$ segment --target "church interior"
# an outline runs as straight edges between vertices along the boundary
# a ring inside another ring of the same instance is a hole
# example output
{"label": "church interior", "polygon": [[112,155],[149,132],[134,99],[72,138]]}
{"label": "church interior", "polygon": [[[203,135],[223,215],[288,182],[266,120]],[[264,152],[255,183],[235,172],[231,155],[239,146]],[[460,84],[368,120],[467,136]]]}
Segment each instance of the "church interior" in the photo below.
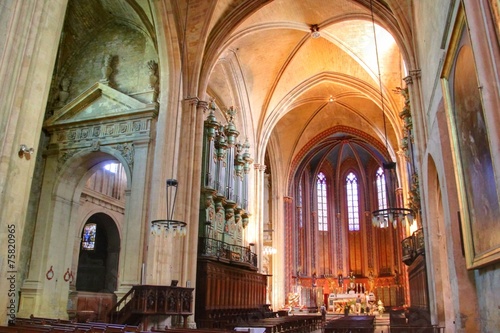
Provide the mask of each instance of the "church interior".
{"label": "church interior", "polygon": [[221,332],[247,326],[247,332],[342,332],[336,325],[364,325],[361,318],[370,318],[370,329],[356,332],[374,332],[373,318],[385,318],[389,332],[423,332],[407,328],[433,328],[427,332],[497,332],[500,328],[500,192],[500,0],[7,0],[0,2],[0,245],[0,332],[28,332],[30,325],[53,323],[104,323],[140,331],[155,330]]}

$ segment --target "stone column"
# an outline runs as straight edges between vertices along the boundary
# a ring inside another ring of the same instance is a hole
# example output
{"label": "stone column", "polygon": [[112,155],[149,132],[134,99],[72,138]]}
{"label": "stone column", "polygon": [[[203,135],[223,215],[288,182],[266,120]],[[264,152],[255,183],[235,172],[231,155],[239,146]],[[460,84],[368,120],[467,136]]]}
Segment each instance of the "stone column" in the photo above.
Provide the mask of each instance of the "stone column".
{"label": "stone column", "polygon": [[[415,168],[422,163],[420,152],[426,151],[424,146],[427,141],[427,131],[425,118],[428,116],[424,111],[421,98],[422,91],[421,90],[421,69],[409,70],[410,75],[404,78],[404,80],[407,86],[410,100],[411,112],[413,124],[413,128],[415,140],[414,139],[415,145],[413,153],[414,155],[414,166]],[[420,169],[415,171],[420,172]]]}
{"label": "stone column", "polygon": [[255,204],[253,213],[255,217],[253,226],[252,224],[247,227],[252,229],[250,237],[253,237],[254,239],[247,240],[255,243],[255,247],[254,250],[258,257],[258,268],[259,272],[262,272],[262,255],[263,235],[264,213],[264,197],[263,193],[266,191],[265,186],[265,182],[264,171],[266,170],[266,166],[263,164],[254,163],[254,167],[256,171],[256,176],[254,180],[255,183],[254,188],[254,192]]}
{"label": "stone column", "polygon": [[118,300],[126,293],[130,290],[131,286],[141,283],[142,262],[144,243],[146,240],[146,234],[150,232],[150,221],[146,221],[147,216],[146,197],[146,193],[149,187],[147,182],[148,172],[148,163],[149,141],[134,141],[134,151],[132,177],[130,190],[126,192],[126,197],[124,222],[120,253],[118,290],[116,292]]}
{"label": "stone column", "polygon": [[[67,0],[55,1],[49,0],[13,1],[2,1],[1,7],[0,24],[3,28],[0,37],[0,91],[0,167],[0,241],[2,247],[0,254],[0,314],[0,324],[5,324],[9,318],[13,318],[18,304],[17,295],[20,284],[18,272],[21,268],[20,261],[25,259],[20,257],[20,252],[33,172],[36,159],[34,155],[28,160],[18,157],[19,146],[24,144],[35,149],[37,155],[40,134],[56,56],[60,33],[63,25]],[[7,245],[9,237],[15,240],[15,250],[9,254]]]}
{"label": "stone column", "polygon": [[[35,226],[33,245],[30,252],[31,257],[28,275],[21,288],[21,301],[18,317],[28,317],[32,314],[40,317],[63,318],[67,317],[66,309],[69,286],[68,281],[64,281],[64,274],[67,268],[71,267],[73,251],[73,244],[68,242],[74,242],[74,223],[70,223],[78,212],[79,202],[70,200],[61,193],[60,188],[55,189],[58,177],[59,151],[55,149],[47,152],[41,197],[38,207],[45,207],[38,211],[36,227]],[[67,182],[62,188],[73,191],[76,186],[76,182]]]}

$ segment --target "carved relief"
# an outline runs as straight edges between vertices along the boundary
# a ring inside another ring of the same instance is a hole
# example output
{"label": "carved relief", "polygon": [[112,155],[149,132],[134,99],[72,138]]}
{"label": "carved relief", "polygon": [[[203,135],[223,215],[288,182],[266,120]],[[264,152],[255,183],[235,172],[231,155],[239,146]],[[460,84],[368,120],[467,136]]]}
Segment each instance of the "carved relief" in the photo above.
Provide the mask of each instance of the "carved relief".
{"label": "carved relief", "polygon": [[157,89],[158,76],[157,75],[158,66],[156,62],[153,60],[151,60],[147,62],[148,71],[149,75],[149,86],[148,88],[153,90],[156,91]]}
{"label": "carved relief", "polygon": [[128,124],[126,123],[122,123],[120,124],[119,125],[119,133],[123,133],[122,134],[127,132],[128,130]]}
{"label": "carved relief", "polygon": [[137,131],[136,132],[141,130],[141,122],[139,121],[134,121],[132,127],[133,131]]}
{"label": "carved relief", "polygon": [[132,171],[133,167],[134,159],[134,148],[133,143],[123,143],[125,144],[120,144],[116,145],[115,149],[119,151],[126,161]]}
{"label": "carved relief", "polygon": [[225,219],[225,213],[224,208],[222,204],[222,202],[216,202],[216,207],[215,224],[215,228],[217,232],[217,239],[220,239],[223,232],[224,232],[223,227],[224,229]]}
{"label": "carved relief", "polygon": [[68,149],[70,150],[65,150],[61,152],[60,152],[58,160],[57,169],[58,173],[62,168],[62,167],[73,155],[79,151],[78,149]]}
{"label": "carved relief", "polygon": [[207,220],[211,222],[215,220],[215,205],[213,199],[211,195],[207,195],[206,197],[205,204]]}

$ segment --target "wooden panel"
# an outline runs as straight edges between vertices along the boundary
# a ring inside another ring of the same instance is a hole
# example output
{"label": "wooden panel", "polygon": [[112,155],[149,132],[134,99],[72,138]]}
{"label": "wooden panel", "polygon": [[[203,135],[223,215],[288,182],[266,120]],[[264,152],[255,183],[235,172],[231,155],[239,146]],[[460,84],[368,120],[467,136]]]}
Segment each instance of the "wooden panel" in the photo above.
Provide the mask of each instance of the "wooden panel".
{"label": "wooden panel", "polygon": [[71,295],[71,303],[76,305],[76,307],[68,308],[68,314],[70,318],[74,318],[81,322],[88,320],[97,321],[106,321],[108,312],[116,302],[116,295],[109,293],[78,292]]}
{"label": "wooden panel", "polygon": [[229,317],[264,316],[267,308],[266,301],[267,276],[254,271],[232,266],[224,263],[208,260],[198,259],[196,294],[196,322],[199,327],[211,327],[216,322],[223,322],[225,317],[229,321]]}
{"label": "wooden panel", "polygon": [[413,307],[424,308],[428,308],[428,292],[427,279],[425,265],[425,261],[423,257],[419,256],[412,265],[408,268],[409,276],[409,285],[411,305]]}

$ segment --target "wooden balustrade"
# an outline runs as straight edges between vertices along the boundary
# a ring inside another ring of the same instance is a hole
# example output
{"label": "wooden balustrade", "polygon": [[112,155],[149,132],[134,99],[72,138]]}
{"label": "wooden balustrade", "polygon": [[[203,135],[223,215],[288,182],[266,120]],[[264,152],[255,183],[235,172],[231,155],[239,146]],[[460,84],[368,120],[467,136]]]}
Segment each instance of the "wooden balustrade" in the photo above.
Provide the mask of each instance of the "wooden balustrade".
{"label": "wooden balustrade", "polygon": [[194,288],[188,288],[168,286],[148,285],[137,285],[132,288],[115,306],[111,311],[110,316],[110,321],[114,323],[125,324],[133,324],[146,321],[148,316],[165,315],[178,315],[183,316],[185,326],[187,317],[192,314],[192,303],[193,297],[192,295]]}

